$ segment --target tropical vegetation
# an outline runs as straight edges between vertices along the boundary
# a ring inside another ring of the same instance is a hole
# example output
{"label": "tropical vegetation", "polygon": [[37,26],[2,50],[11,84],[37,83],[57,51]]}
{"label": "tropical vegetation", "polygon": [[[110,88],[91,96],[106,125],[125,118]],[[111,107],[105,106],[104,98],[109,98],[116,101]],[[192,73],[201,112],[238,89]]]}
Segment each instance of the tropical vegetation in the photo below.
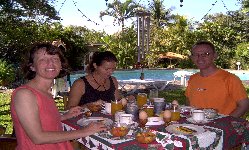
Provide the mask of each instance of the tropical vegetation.
{"label": "tropical vegetation", "polygon": [[13,65],[8,63],[7,61],[0,59],[0,86],[7,86],[7,85],[15,80],[15,72],[14,67]]}
{"label": "tropical vegetation", "polygon": [[[100,18],[104,19],[105,15],[115,17],[114,24],[120,26],[122,30],[112,35],[103,32],[99,32],[80,26],[70,26],[64,27],[60,22],[60,18],[53,6],[55,0],[50,0],[34,2],[22,0],[20,1],[15,0],[11,1],[0,1],[0,39],[0,58],[9,62],[13,65],[17,75],[16,80],[22,80],[23,74],[19,71],[26,59],[26,54],[29,49],[31,44],[36,42],[60,40],[64,42],[66,46],[65,55],[68,59],[72,71],[77,70],[82,70],[84,59],[91,49],[87,48],[89,44],[103,44],[98,50],[110,50],[116,55],[119,61],[117,68],[122,69],[132,68],[137,62],[137,36],[136,17],[137,11],[150,12],[150,28],[149,49],[146,53],[144,60],[140,61],[147,67],[152,68],[165,68],[169,67],[170,62],[173,62],[173,67],[182,68],[193,68],[194,66],[189,59],[177,60],[159,59],[158,55],[167,52],[173,52],[188,56],[192,45],[197,41],[206,39],[214,43],[219,55],[217,63],[221,68],[229,69],[235,69],[238,61],[241,63],[241,68],[247,70],[249,67],[247,63],[249,58],[248,47],[249,49],[249,35],[248,30],[249,26],[248,5],[248,0],[241,0],[241,9],[236,11],[229,11],[225,14],[218,14],[208,15],[204,17],[203,22],[195,22],[183,16],[172,14],[173,10],[163,5],[164,0],[149,0],[147,5],[141,5],[134,0],[126,0],[123,2],[120,0],[115,0],[111,3],[107,3],[107,10],[100,10]],[[133,20],[131,24],[124,24],[128,20]]]}

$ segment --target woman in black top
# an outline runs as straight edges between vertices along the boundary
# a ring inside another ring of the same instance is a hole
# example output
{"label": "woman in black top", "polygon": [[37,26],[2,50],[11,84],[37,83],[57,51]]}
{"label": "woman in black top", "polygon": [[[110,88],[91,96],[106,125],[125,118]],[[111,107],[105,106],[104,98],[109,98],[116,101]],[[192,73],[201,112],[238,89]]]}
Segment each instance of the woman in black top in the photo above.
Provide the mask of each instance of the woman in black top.
{"label": "woman in black top", "polygon": [[113,53],[109,51],[104,51],[106,52],[95,52],[89,65],[87,69],[88,72],[87,75],[79,79],[78,79],[74,82],[70,91],[68,104],[68,108],[79,105],[80,106],[84,105],[88,103],[101,103],[104,101],[111,102],[111,100],[119,99],[121,98],[118,89],[118,82],[116,78],[112,76],[111,76],[114,71],[116,67],[117,61],[117,59]]}

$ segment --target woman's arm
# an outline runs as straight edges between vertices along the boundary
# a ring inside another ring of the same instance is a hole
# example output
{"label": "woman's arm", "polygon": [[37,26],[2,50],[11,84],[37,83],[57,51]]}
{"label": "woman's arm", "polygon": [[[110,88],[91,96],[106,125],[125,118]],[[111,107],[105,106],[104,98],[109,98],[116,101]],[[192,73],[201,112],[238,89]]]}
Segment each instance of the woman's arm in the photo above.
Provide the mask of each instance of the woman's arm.
{"label": "woman's arm", "polygon": [[72,107],[78,106],[81,98],[82,96],[85,92],[85,85],[83,80],[81,79],[77,79],[73,84],[70,90],[68,101],[67,105],[67,109],[71,108]]}
{"label": "woman's arm", "polygon": [[117,100],[121,98],[121,95],[118,89],[118,82],[116,78],[112,76],[112,79],[115,86],[115,91],[114,96],[115,94],[115,99]]}

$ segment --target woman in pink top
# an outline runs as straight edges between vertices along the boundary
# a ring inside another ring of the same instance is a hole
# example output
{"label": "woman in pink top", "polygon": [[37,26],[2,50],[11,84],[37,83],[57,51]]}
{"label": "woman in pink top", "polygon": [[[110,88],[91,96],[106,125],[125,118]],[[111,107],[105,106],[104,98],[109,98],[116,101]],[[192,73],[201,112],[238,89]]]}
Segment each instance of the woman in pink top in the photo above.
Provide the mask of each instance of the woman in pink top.
{"label": "woman in pink top", "polygon": [[31,49],[29,61],[27,67],[28,72],[26,77],[30,80],[25,85],[21,86],[14,91],[12,95],[11,106],[11,114],[13,121],[18,144],[16,149],[19,150],[72,150],[72,147],[68,141],[74,139],[87,136],[106,129],[103,123],[94,123],[83,129],[72,131],[63,131],[61,121],[67,119],[74,117],[80,114],[80,107],[75,107],[70,109],[69,112],[61,116],[58,111],[51,94],[51,88],[54,79],[61,73],[65,73],[66,61],[59,48],[48,43],[41,43],[36,45]]}

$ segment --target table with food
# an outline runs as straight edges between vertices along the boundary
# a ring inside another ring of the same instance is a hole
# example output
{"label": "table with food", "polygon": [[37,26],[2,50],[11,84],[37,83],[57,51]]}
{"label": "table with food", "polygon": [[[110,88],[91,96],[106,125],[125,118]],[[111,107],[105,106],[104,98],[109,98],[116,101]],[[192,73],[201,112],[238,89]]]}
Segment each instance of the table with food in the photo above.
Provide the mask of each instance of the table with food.
{"label": "table with food", "polygon": [[78,141],[86,147],[90,149],[117,150],[122,149],[167,149],[171,150],[190,149],[218,149],[230,149],[239,146],[244,146],[249,144],[249,122],[241,118],[237,118],[220,114],[214,109],[199,109],[188,106],[179,105],[176,100],[170,103],[165,102],[165,98],[159,98],[147,99],[147,94],[143,93],[144,94],[139,94],[135,101],[128,101],[124,99],[113,101],[110,103],[104,103],[100,106],[85,108],[82,110],[83,114],[77,117],[66,120],[62,122],[64,130],[75,130],[86,127],[92,122],[103,122],[109,130],[100,132],[90,136],[78,139]]}

